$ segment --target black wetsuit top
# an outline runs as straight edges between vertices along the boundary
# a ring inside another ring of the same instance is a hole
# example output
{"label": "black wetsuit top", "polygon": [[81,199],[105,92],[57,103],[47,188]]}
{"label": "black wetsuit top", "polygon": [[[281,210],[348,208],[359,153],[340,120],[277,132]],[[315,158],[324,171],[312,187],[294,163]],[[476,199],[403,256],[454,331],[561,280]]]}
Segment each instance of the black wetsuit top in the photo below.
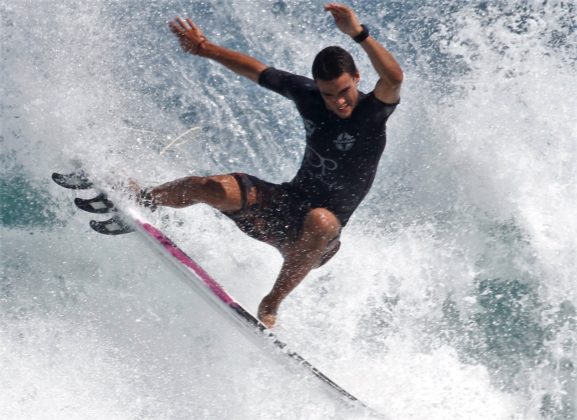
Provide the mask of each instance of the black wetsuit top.
{"label": "black wetsuit top", "polygon": [[380,158],[384,150],[386,142],[385,122],[395,109],[397,104],[386,104],[377,99],[373,92],[366,94],[359,92],[358,104],[349,118],[343,119],[327,109],[315,82],[311,79],[272,68],[268,68],[260,74],[259,84],[294,101],[299,112],[304,121],[306,133],[306,148],[300,168],[294,178],[287,185],[292,192],[310,204],[311,208],[327,208],[337,215],[343,226],[368,192],[374,180]]}

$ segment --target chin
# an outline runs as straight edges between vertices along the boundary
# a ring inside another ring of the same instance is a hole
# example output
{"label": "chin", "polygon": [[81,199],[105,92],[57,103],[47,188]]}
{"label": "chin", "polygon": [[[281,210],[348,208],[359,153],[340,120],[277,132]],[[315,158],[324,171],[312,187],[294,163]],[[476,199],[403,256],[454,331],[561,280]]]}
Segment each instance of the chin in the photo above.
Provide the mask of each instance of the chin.
{"label": "chin", "polygon": [[339,117],[345,119],[351,117],[352,113],[352,109],[348,109],[344,112],[337,110],[335,110],[334,113]]}

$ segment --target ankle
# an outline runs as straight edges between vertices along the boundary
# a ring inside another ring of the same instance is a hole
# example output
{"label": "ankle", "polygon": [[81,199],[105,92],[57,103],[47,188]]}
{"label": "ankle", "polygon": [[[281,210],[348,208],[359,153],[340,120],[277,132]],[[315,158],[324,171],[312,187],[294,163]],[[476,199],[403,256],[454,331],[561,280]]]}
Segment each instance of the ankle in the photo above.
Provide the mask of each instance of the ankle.
{"label": "ankle", "polygon": [[278,311],[280,304],[280,300],[275,297],[271,294],[269,294],[264,297],[259,305],[258,314],[259,318],[265,315],[276,315]]}

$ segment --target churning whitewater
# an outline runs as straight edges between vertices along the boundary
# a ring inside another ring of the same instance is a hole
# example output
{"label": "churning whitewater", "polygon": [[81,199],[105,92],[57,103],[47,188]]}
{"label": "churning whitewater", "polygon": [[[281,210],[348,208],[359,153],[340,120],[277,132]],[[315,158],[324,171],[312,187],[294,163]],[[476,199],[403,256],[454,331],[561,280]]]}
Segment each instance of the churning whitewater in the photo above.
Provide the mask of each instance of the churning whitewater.
{"label": "churning whitewater", "polygon": [[[135,236],[106,237],[89,230],[88,216],[75,210],[70,193],[50,182],[51,172],[69,172],[77,161],[102,180],[133,178],[150,185],[189,175],[246,172],[275,183],[291,180],[304,150],[304,127],[292,103],[237,76],[217,64],[182,53],[166,24],[177,15],[191,16],[212,41],[254,56],[270,66],[308,76],[313,58],[324,46],[339,44],[352,53],[361,71],[361,90],[370,92],[377,78],[363,50],[335,28],[319,0],[124,1],[0,1],[1,78],[0,197],[0,417],[15,419],[220,419],[356,419],[362,416],[329,394],[301,370],[287,368],[255,346],[191,290]],[[313,272],[283,304],[275,334],[348,391],[392,419],[575,419],[577,415],[577,166],[577,7],[571,2],[420,0],[408,2],[348,1],[378,40],[397,57],[405,73],[401,103],[388,123],[388,142],[373,188],[342,234],[342,248],[330,263]],[[226,288],[243,306],[254,312],[279,272],[281,259],[274,249],[244,236],[229,220],[204,205],[181,210],[163,209],[147,216]]]}

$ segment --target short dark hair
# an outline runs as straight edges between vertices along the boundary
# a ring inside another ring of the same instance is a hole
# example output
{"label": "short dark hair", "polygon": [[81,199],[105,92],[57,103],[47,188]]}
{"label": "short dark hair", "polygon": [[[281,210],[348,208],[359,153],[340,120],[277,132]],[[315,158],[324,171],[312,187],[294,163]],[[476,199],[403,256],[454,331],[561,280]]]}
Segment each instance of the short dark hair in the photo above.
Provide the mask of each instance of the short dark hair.
{"label": "short dark hair", "polygon": [[320,51],[316,56],[313,62],[312,69],[313,79],[327,81],[333,80],[339,77],[344,73],[348,73],[354,77],[358,72],[356,65],[353,58],[349,52],[338,46],[329,46]]}

